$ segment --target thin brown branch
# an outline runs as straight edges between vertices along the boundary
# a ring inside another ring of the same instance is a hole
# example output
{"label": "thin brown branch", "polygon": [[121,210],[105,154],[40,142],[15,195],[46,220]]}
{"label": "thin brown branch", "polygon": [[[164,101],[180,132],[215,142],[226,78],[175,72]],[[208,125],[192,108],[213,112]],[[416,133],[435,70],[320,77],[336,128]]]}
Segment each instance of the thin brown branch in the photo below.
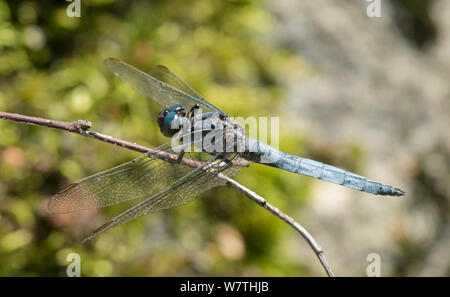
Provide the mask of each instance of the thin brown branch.
{"label": "thin brown branch", "polygon": [[264,198],[254,192],[243,186],[234,180],[224,175],[220,177],[227,181],[226,186],[227,186],[239,192],[256,203],[270,212],[274,215],[282,220],[299,232],[301,236],[305,239],[316,254],[329,277],[334,275],[325,258],[323,250],[313,237],[302,225],[297,222],[292,218],[267,202]]}
{"label": "thin brown branch", "polygon": [[[154,149],[119,139],[90,130],[92,125],[89,121],[81,120],[73,122],[68,122],[58,121],[12,113],[0,112],[0,118],[3,119],[33,125],[37,125],[66,131],[94,138],[101,141],[116,145],[128,149],[143,153],[149,153],[156,154],[162,159],[174,161],[178,159],[177,155]],[[334,275],[325,258],[323,250],[308,231],[304,227],[289,216],[270,204],[262,197],[227,176],[220,174],[219,176],[226,181],[226,186],[235,190],[242,194],[291,226],[306,240],[315,253],[328,276],[334,276]],[[181,164],[194,168],[202,166],[202,162],[183,158]],[[248,166],[248,164],[240,162],[238,166]]]}
{"label": "thin brown branch", "polygon": [[[98,140],[119,146],[128,149],[143,153],[150,153],[155,154],[160,158],[164,160],[177,161],[178,159],[178,155],[169,153],[159,150],[150,148],[106,135],[95,131],[89,130],[92,126],[91,122],[84,120],[80,120],[73,122],[68,122],[58,121],[12,113],[0,112],[0,118],[3,119],[27,124],[43,126],[66,131],[94,138]],[[191,168],[196,168],[202,166],[202,162],[186,158],[182,158],[180,163]],[[240,161],[236,161],[236,165],[245,167],[249,165],[248,163]]]}

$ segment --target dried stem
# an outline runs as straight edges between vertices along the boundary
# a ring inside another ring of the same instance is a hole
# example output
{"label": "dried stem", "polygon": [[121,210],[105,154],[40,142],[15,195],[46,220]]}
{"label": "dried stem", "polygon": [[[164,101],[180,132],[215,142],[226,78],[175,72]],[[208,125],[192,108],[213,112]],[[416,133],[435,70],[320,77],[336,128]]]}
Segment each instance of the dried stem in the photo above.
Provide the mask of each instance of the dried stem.
{"label": "dried stem", "polygon": [[[0,118],[3,119],[27,124],[43,126],[62,130],[86,136],[92,137],[98,140],[119,146],[128,149],[143,153],[150,152],[156,154],[163,159],[169,160],[176,160],[179,156],[162,151],[149,148],[144,146],[119,139],[90,130],[92,125],[89,121],[81,120],[73,122],[68,122],[58,121],[12,113],[0,112]],[[306,240],[317,256],[321,264],[325,270],[328,276],[334,276],[332,271],[324,257],[323,250],[307,230],[292,218],[270,204],[262,197],[227,176],[220,174],[220,177],[226,181],[226,186],[235,190],[242,194],[291,226]],[[181,164],[194,168],[201,166],[203,162],[183,158]],[[239,166],[247,166],[249,165],[240,163]]]}
{"label": "dried stem", "polygon": [[227,181],[226,186],[236,190],[273,214],[288,224],[301,234],[301,236],[305,239],[316,254],[320,261],[323,267],[326,271],[329,277],[334,275],[325,258],[323,254],[323,250],[313,237],[302,225],[295,221],[295,220],[267,202],[264,198],[254,192],[243,186],[234,180],[224,175],[221,175],[221,179],[222,178]]}

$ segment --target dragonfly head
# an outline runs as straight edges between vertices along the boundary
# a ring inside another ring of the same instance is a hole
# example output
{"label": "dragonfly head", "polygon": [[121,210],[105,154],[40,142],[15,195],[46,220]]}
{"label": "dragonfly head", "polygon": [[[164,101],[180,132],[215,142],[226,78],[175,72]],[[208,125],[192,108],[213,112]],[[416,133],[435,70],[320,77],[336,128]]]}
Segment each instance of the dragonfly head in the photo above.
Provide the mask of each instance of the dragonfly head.
{"label": "dragonfly head", "polygon": [[182,127],[182,118],[186,118],[186,111],[182,105],[177,104],[161,111],[158,116],[158,124],[162,133],[167,137],[171,137],[177,133]]}

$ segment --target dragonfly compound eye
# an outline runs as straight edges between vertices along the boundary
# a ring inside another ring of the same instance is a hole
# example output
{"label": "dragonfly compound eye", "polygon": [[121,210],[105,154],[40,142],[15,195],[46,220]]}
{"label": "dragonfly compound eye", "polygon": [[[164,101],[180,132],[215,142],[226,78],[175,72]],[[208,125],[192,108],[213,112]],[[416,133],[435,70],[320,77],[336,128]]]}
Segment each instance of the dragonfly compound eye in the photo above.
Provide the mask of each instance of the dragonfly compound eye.
{"label": "dragonfly compound eye", "polygon": [[182,114],[181,109],[180,111],[174,110],[166,109],[162,111],[161,111],[158,117],[158,124],[160,128],[160,130],[165,136],[170,137],[174,136],[182,127],[183,121],[185,118]]}

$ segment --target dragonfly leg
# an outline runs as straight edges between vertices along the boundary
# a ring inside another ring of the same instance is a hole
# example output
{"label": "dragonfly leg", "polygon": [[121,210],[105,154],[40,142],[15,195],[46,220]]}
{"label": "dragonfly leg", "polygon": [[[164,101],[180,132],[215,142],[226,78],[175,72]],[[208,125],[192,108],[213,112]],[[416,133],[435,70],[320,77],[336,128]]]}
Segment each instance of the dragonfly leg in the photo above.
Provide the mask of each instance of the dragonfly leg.
{"label": "dragonfly leg", "polygon": [[198,103],[196,103],[190,110],[188,114],[188,118],[192,118],[195,114],[195,113],[199,108],[200,110],[200,107]]}
{"label": "dragonfly leg", "polygon": [[231,167],[233,165],[232,161],[228,158],[226,157],[228,156],[219,156],[219,157],[222,161],[223,162],[224,162],[226,167]]}
{"label": "dragonfly leg", "polygon": [[185,153],[185,151],[183,148],[180,152],[180,154],[179,154],[176,162],[179,164],[181,163]]}

